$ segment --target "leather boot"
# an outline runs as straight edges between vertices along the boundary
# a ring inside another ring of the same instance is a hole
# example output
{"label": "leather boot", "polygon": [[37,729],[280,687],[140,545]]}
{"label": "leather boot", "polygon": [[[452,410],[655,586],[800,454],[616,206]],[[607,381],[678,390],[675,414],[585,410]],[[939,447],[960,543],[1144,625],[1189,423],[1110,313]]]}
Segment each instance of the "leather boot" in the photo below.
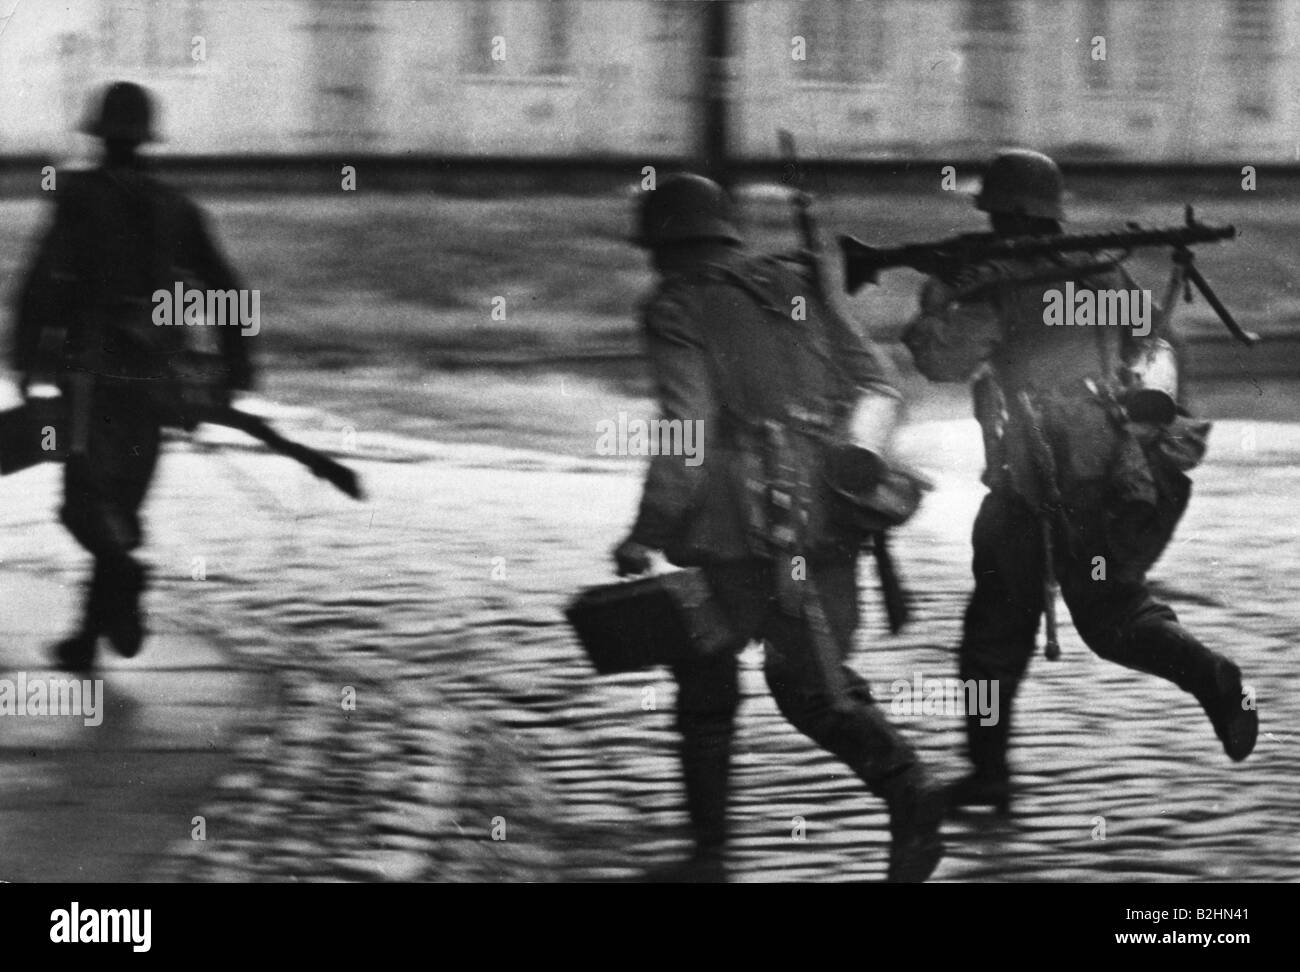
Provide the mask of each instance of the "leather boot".
{"label": "leather boot", "polygon": [[1256,709],[1243,707],[1244,697],[1240,668],[1226,658],[1219,655],[1216,659],[1213,685],[1198,696],[1227,755],[1234,761],[1242,761],[1250,755],[1255,745],[1258,732],[1258,713]]}
{"label": "leather boot", "polygon": [[1190,693],[1201,703],[1227,755],[1234,761],[1244,760],[1254,750],[1258,729],[1258,714],[1255,709],[1241,707],[1244,699],[1240,668],[1228,659],[1210,650],[1175,621],[1163,619],[1156,623],[1139,625],[1131,633],[1130,654],[1124,661],[1131,666],[1169,680]]}
{"label": "leather boot", "polygon": [[641,883],[726,883],[728,879],[725,864],[723,846],[711,847],[697,847],[692,856],[682,861],[674,862],[651,869],[642,876]]}
{"label": "leather boot", "polygon": [[79,632],[51,646],[49,653],[51,663],[57,670],[73,673],[82,673],[92,671],[95,665],[96,645],[96,636],[83,632]]}
{"label": "leather boot", "polygon": [[977,806],[992,808],[999,815],[1006,815],[1010,813],[1010,781],[1008,775],[989,775],[977,770],[961,778],[949,787],[947,795],[947,806],[952,809]]}
{"label": "leather boot", "polygon": [[922,883],[929,877],[942,857],[944,849],[940,831],[945,805],[945,791],[921,764],[916,763],[880,785],[879,789],[889,808],[890,818],[891,843],[887,881],[894,883]]}
{"label": "leather boot", "polygon": [[1004,679],[1002,685],[1004,697],[998,722],[985,726],[979,713],[966,714],[966,729],[968,754],[974,767],[972,772],[951,785],[947,792],[947,804],[950,809],[975,806],[991,807],[999,814],[1009,814],[1011,789],[1007,755],[1009,743],[1010,713],[1016,685]]}
{"label": "leather boot", "polygon": [[95,582],[101,592],[100,614],[102,630],[120,657],[131,658],[139,653],[145,633],[140,613],[139,600],[145,584],[145,569],[131,557],[96,562]]}
{"label": "leather boot", "polygon": [[696,844],[702,848],[722,847],[727,840],[727,812],[731,751],[731,736],[726,737],[683,741],[680,752],[687,807]]}
{"label": "leather boot", "polygon": [[707,730],[693,732],[682,740],[679,751],[686,794],[686,802],[696,848],[689,858],[659,866],[645,873],[639,880],[648,883],[721,883],[727,880],[724,852],[727,835],[727,810],[732,732],[711,732]]}
{"label": "leather boot", "polygon": [[59,670],[76,673],[89,671],[94,668],[98,637],[102,630],[107,589],[103,579],[103,569],[98,559],[88,585],[80,630],[52,646],[49,653],[52,664]]}

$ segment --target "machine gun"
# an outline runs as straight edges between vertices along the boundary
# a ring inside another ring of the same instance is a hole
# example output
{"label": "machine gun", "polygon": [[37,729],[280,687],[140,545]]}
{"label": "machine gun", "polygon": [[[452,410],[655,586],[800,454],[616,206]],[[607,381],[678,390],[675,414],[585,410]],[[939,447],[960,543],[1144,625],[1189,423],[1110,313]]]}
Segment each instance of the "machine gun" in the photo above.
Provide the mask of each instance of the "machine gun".
{"label": "machine gun", "polygon": [[[1088,253],[1117,250],[1123,253],[1099,266],[1118,265],[1135,249],[1165,246],[1173,248],[1173,257],[1188,285],[1187,300],[1191,299],[1190,286],[1194,285],[1234,337],[1248,347],[1259,340],[1258,336],[1241,328],[1193,263],[1192,245],[1235,238],[1235,226],[1215,226],[1196,221],[1190,204],[1185,211],[1185,226],[1144,229],[1134,223],[1122,231],[1032,237],[1006,238],[987,233],[965,234],[938,241],[883,248],[870,247],[850,236],[838,238],[844,258],[845,289],[853,294],[867,283],[877,283],[880,271],[895,267],[906,267],[946,279],[956,278],[963,267],[993,261],[1024,259],[1068,253]],[[995,282],[1013,284],[1049,279],[1042,273],[1024,277],[1008,276]],[[1081,267],[1062,267],[1063,273],[1078,275]]]}

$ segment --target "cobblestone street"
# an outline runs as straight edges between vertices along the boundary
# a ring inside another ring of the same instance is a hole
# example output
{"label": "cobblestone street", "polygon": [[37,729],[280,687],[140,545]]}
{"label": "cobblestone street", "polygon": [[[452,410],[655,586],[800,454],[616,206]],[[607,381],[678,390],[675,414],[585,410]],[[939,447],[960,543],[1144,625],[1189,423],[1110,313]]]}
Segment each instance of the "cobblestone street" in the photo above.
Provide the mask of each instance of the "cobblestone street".
{"label": "cobblestone street", "polygon": [[[249,448],[212,448],[219,433],[206,431],[193,443],[169,444],[147,511],[153,638],[138,659],[105,668],[106,717],[102,726],[0,719],[0,877],[196,880],[600,880],[625,878],[685,847],[667,672],[596,678],[560,613],[574,591],[610,578],[609,551],[629,523],[640,491],[640,461],[588,461],[360,433],[350,458],[367,481],[368,501],[352,503],[286,461]],[[1185,522],[1152,577],[1192,630],[1239,661],[1262,709],[1260,744],[1246,764],[1229,763],[1198,705],[1170,685],[1099,661],[1064,624],[1061,662],[1035,661],[1018,706],[1013,756],[1019,800],[1010,821],[955,820],[936,880],[1295,880],[1300,873],[1300,680],[1292,649],[1300,632],[1299,428],[1283,424],[1219,422]],[[888,839],[883,808],[841,766],[785,724],[765,691],[756,648],[743,655],[743,705],[735,771],[733,870],[738,880],[878,880]],[[921,512],[899,535],[895,552],[917,601],[916,622],[900,637],[888,636],[864,560],[864,625],[853,662],[887,702],[892,681],[955,676],[954,649],[969,582],[969,527],[980,498],[978,434],[972,421],[913,425],[905,443],[938,481]],[[71,624],[84,558],[54,520],[58,469],[50,466],[1,480],[4,677],[41,667],[38,645]],[[922,716],[897,719],[945,777],[962,771],[958,717]],[[337,446],[339,421],[302,409],[274,416],[278,427],[321,447]],[[96,835],[136,833],[130,853],[110,853]],[[193,817],[205,817],[206,840],[192,839]],[[794,818],[806,820],[806,840],[792,836]]]}

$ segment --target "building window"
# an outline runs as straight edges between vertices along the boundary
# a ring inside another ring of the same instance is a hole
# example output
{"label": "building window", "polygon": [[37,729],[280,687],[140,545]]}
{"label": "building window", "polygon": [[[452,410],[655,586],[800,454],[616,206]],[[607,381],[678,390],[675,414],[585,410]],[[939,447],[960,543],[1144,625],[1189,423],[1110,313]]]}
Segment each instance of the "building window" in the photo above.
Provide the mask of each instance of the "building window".
{"label": "building window", "polygon": [[474,75],[497,75],[513,77],[566,75],[572,71],[572,37],[576,21],[573,0],[533,0],[529,2],[504,2],[500,0],[473,0],[466,4],[461,62],[462,72]]}
{"label": "building window", "polygon": [[541,29],[537,33],[540,43],[531,73],[542,75],[564,75],[569,73],[571,52],[570,41],[574,21],[570,0],[543,0]]}
{"label": "building window", "polygon": [[961,8],[964,31],[963,46],[967,59],[964,89],[965,102],[974,119],[970,124],[981,140],[1005,140],[1015,128],[1013,114],[1021,99],[1024,80],[1018,68],[1018,50],[1021,25],[1020,10],[1013,0],[969,0]]}
{"label": "building window", "polygon": [[101,32],[107,60],[114,65],[139,70],[193,67],[201,62],[193,57],[194,39],[203,36],[200,0],[136,0],[129,2],[113,1],[101,7]]}
{"label": "building window", "polygon": [[868,82],[878,79],[887,69],[887,4],[881,0],[865,3],[854,0],[819,0],[818,3],[799,3],[795,33],[805,39],[805,60],[798,64],[803,79],[819,82],[847,84]]}
{"label": "building window", "polygon": [[[1141,6],[1141,16],[1132,30],[1132,51],[1139,52],[1134,60],[1133,93],[1138,96],[1160,95],[1166,91],[1175,72],[1171,70],[1171,54],[1172,50],[1170,24],[1175,22],[1176,13],[1170,0],[1149,0]],[[1108,44],[1108,57],[1114,56]]]}
{"label": "building window", "polygon": [[965,31],[968,33],[987,32],[1009,34],[1015,33],[1019,26],[1019,17],[1013,0],[968,0],[963,9]]}
{"label": "building window", "polygon": [[[1101,91],[1111,87],[1110,61],[1110,45],[1113,39],[1112,35],[1109,0],[1088,0],[1085,8],[1083,27],[1083,55],[1085,59],[1084,81],[1087,88],[1092,90]],[[1103,38],[1106,46],[1106,60],[1094,58],[1094,38]]]}
{"label": "building window", "polygon": [[1235,106],[1238,112],[1256,120],[1267,120],[1272,117],[1274,106],[1273,77],[1277,56],[1275,41],[1278,29],[1276,5],[1272,0],[1235,0],[1232,5],[1229,33],[1229,47],[1235,82]]}
{"label": "building window", "polygon": [[362,145],[371,137],[374,125],[372,93],[375,86],[376,56],[381,41],[372,5],[363,3],[319,3],[310,9],[310,18],[305,25],[310,54],[306,62],[311,84],[311,137],[330,140],[344,146]]}
{"label": "building window", "polygon": [[505,35],[501,6],[496,0],[468,0],[464,5],[465,13],[461,63],[462,71],[471,74],[484,74],[503,69],[507,61],[493,60],[493,38]]}
{"label": "building window", "polygon": [[654,4],[655,15],[651,37],[652,41],[677,41],[689,35],[698,21],[696,15],[696,4],[682,0],[659,0]]}

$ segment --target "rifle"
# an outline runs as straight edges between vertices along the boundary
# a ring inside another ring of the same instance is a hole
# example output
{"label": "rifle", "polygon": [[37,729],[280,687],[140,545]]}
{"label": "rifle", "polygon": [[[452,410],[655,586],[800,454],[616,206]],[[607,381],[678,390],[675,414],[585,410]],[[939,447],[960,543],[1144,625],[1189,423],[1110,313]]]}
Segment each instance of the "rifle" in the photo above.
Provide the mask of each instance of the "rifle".
{"label": "rifle", "polygon": [[[10,474],[44,461],[65,460],[70,453],[84,452],[86,415],[83,409],[71,407],[61,398],[29,398],[22,406],[0,413],[0,475]],[[363,498],[363,490],[359,479],[353,470],[319,451],[284,437],[259,417],[222,404],[205,404],[191,407],[186,423],[189,428],[204,422],[241,430],[264,443],[273,451],[299,462],[311,472],[354,499]],[[59,444],[59,434],[66,428],[71,445]],[[74,385],[73,396],[79,392]]]}
{"label": "rifle", "polygon": [[242,431],[267,445],[272,451],[290,458],[304,466],[316,477],[323,479],[353,499],[362,499],[364,494],[359,478],[353,470],[324,454],[301,443],[289,439],[280,434],[263,419],[229,406],[206,406],[195,410],[198,422],[219,425]]}
{"label": "rifle", "polygon": [[[782,129],[777,132],[782,156],[788,168],[795,219],[803,247],[808,254],[817,295],[829,312],[836,313],[829,300],[829,290],[820,258],[822,248],[811,211],[811,197],[799,184],[798,160],[794,137],[790,131]],[[872,535],[872,551],[878,574],[888,624],[891,632],[897,633],[908,623],[910,610],[909,598],[901,580],[889,543],[887,531],[881,530]]]}
{"label": "rifle", "polygon": [[275,452],[299,463],[315,476],[324,480],[354,499],[362,499],[363,493],[359,479],[353,470],[318,451],[282,436],[263,419],[232,407],[223,391],[219,362],[208,355],[200,353],[180,358],[174,365],[180,378],[178,386],[165,387],[159,394],[160,411],[169,418],[163,424],[178,425],[188,431],[203,423],[218,425],[239,430],[262,442]]}
{"label": "rifle", "polygon": [[793,134],[782,128],[778,133],[781,155],[788,168],[788,175],[791,192],[791,201],[802,245],[809,256],[811,268],[818,291],[818,296],[825,300],[830,292],[820,260],[822,249],[811,211],[811,196],[801,187],[796,146]]}
{"label": "rifle", "polygon": [[[1196,221],[1191,205],[1187,205],[1184,226],[1148,229],[1132,224],[1124,231],[1013,238],[1000,237],[989,233],[964,234],[938,241],[883,248],[871,247],[848,235],[838,238],[843,253],[846,291],[853,294],[866,283],[876,283],[881,270],[904,266],[949,280],[965,266],[999,260],[1014,260],[1068,253],[1122,250],[1124,255],[1096,267],[1119,264],[1134,249],[1167,246],[1173,247],[1173,257],[1188,282],[1196,287],[1233,336],[1249,347],[1259,340],[1258,334],[1243,331],[1193,263],[1192,245],[1231,239],[1237,234],[1234,225],[1214,226]],[[1009,276],[998,282],[1017,284],[1045,278],[1040,274],[1029,277]],[[1072,276],[1082,272],[1079,267],[1063,267],[1061,272]]]}

